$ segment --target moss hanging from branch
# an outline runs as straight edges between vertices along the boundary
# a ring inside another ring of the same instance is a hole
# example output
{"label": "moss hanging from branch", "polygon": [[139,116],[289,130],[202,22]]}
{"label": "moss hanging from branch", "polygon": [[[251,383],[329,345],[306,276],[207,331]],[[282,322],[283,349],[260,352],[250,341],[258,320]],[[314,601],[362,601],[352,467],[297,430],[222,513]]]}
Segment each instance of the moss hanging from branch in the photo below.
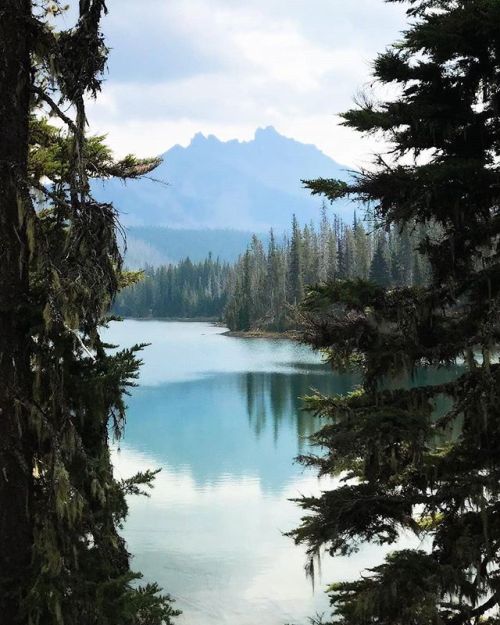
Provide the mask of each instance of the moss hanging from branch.
{"label": "moss hanging from branch", "polygon": [[[304,464],[318,468],[318,473],[342,476],[341,486],[319,496],[298,500],[305,513],[300,527],[291,533],[296,542],[306,544],[312,561],[325,548],[331,555],[346,554],[368,541],[395,545],[404,530],[425,539],[430,551],[396,550],[384,563],[366,572],[359,580],[331,586],[332,621],[341,625],[474,625],[499,623],[500,527],[500,367],[493,356],[500,351],[500,260],[498,244],[500,233],[500,107],[500,3],[496,0],[413,0],[407,12],[412,21],[399,42],[374,61],[374,76],[379,83],[399,86],[391,101],[373,102],[367,98],[342,116],[347,126],[361,132],[382,135],[390,144],[392,159],[376,157],[374,170],[360,172],[351,183],[322,179],[306,183],[312,192],[332,200],[349,196],[369,203],[385,229],[415,224],[434,227],[418,246],[429,261],[433,273],[427,286],[385,289],[365,281],[339,281],[311,288],[302,306],[303,341],[324,352],[335,367],[357,368],[364,378],[360,389],[347,397],[309,397],[308,407],[327,422],[312,439],[324,452],[300,458]],[[449,382],[412,387],[418,369],[448,369]]]}
{"label": "moss hanging from branch", "polygon": [[[156,472],[146,471],[122,482],[114,478],[110,455],[110,439],[121,437],[125,420],[124,396],[137,377],[139,345],[110,355],[98,334],[119,288],[132,278],[123,275],[117,213],[112,205],[96,201],[90,194],[89,179],[110,177],[133,178],[147,174],[159,164],[159,158],[140,159],[130,156],[117,162],[101,137],[87,136],[84,100],[98,95],[108,53],[99,23],[107,8],[102,0],[81,0],[78,20],[74,27],[61,31],[51,26],[51,17],[64,10],[58,2],[33,2],[25,33],[30,49],[30,107],[26,109],[24,122],[28,132],[22,171],[18,173],[19,192],[17,209],[21,242],[19,262],[26,270],[27,303],[17,311],[26,329],[22,339],[33,379],[19,388],[14,399],[27,423],[18,429],[24,454],[22,471],[31,476],[29,503],[26,511],[31,537],[31,564],[21,579],[13,579],[5,569],[0,577],[0,605],[16,606],[16,624],[162,625],[178,613],[156,585],[139,586],[136,582],[141,576],[130,571],[129,554],[119,532],[127,513],[126,494],[138,494],[151,485]],[[60,127],[51,126],[49,116],[57,116]],[[22,3],[4,10],[15,12]]]}

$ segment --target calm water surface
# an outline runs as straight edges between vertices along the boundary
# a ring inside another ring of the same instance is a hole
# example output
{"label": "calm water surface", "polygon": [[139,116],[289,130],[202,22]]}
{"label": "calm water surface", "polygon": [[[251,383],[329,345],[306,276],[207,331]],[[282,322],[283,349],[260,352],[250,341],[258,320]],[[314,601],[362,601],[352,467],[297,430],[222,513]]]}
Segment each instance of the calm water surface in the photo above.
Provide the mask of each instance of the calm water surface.
{"label": "calm water surface", "polygon": [[105,338],[123,347],[142,342],[152,343],[144,352],[140,383],[130,398],[126,434],[114,459],[118,476],[124,478],[147,468],[162,468],[150,498],[132,498],[124,534],[134,558],[132,567],[143,572],[147,581],[156,581],[177,600],[177,605],[183,612],[178,625],[278,625],[306,623],[309,616],[329,611],[324,589],[328,582],[355,577],[363,568],[379,563],[383,557],[382,549],[368,546],[351,559],[324,557],[321,574],[314,589],[304,574],[305,552],[282,534],[298,525],[301,513],[288,498],[317,493],[328,485],[294,463],[294,457],[308,449],[306,437],[318,427],[318,421],[301,410],[300,398],[313,388],[325,392],[345,393],[356,384],[348,375],[333,375],[313,352],[290,341],[261,339],[251,340],[221,336],[224,330],[206,323],[187,323],[131,320],[112,324]]}

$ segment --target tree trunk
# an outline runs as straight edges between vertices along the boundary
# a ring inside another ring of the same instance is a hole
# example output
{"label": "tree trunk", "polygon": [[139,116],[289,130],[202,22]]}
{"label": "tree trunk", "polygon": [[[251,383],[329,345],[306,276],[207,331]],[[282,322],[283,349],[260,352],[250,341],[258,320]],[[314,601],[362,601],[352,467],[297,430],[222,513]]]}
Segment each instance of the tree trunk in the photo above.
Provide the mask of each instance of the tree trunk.
{"label": "tree trunk", "polygon": [[33,475],[29,441],[28,410],[25,402],[29,400],[31,389],[28,272],[29,255],[26,230],[26,218],[31,210],[27,185],[28,130],[31,76],[30,69],[30,32],[31,0],[0,0],[0,621],[6,625],[16,625],[26,622],[21,612],[23,591],[29,572],[32,544],[31,499]]}

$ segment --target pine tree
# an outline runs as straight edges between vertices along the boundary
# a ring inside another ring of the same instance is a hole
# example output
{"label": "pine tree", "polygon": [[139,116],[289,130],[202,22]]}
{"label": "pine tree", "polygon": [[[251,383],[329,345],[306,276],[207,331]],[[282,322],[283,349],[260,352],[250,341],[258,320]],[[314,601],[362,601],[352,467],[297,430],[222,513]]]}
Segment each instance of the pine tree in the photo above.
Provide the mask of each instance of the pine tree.
{"label": "pine tree", "polygon": [[354,268],[353,273],[353,277],[357,277],[363,279],[368,279],[371,260],[371,248],[370,239],[361,221],[357,220],[354,224],[353,230],[354,238],[354,258],[353,262]]}
{"label": "pine tree", "polygon": [[241,297],[238,318],[238,327],[244,330],[249,330],[251,326],[253,302],[252,295],[251,257],[249,249],[243,256],[243,269],[241,287]]}
{"label": "pine tree", "polygon": [[[138,587],[129,565],[129,555],[118,531],[127,513],[126,496],[149,486],[155,474],[148,471],[120,482],[113,475],[109,444],[110,434],[121,435],[125,410],[123,392],[137,378],[137,347],[110,355],[98,335],[118,288],[135,278],[122,272],[116,212],[111,205],[95,202],[90,193],[89,177],[135,178],[154,169],[158,159],[139,160],[130,156],[117,163],[100,138],[86,136],[85,99],[98,93],[107,52],[99,24],[106,5],[102,0],[80,0],[77,25],[64,31],[55,30],[47,16],[62,12],[58,2],[31,2],[27,0],[0,0],[0,44],[0,324],[0,619],[8,625],[54,624],[161,625],[175,614],[167,597],[161,597],[155,584]],[[62,128],[49,125],[46,115],[57,115]]]}
{"label": "pine tree", "polygon": [[292,305],[296,305],[301,301],[304,294],[303,267],[303,247],[302,234],[295,215],[293,215],[292,222],[292,230],[290,246],[289,277],[289,300]]}
{"label": "pine tree", "polygon": [[303,279],[305,284],[313,281],[317,275],[317,271],[315,255],[314,238],[314,229],[306,224],[302,231],[302,247],[303,269]]}
{"label": "pine tree", "polygon": [[[331,227],[328,219],[326,203],[324,201],[321,207],[321,215],[319,239],[318,279],[320,281],[326,281],[330,273],[330,254],[331,254],[329,242],[331,235]],[[331,277],[333,277],[333,271]]]}
{"label": "pine tree", "polygon": [[269,241],[267,261],[267,276],[265,289],[268,295],[269,309],[269,313],[271,320],[271,327],[279,331],[285,329],[286,280],[285,268],[283,260],[283,256],[277,246],[273,230],[271,228]]}
{"label": "pine tree", "polygon": [[347,247],[344,234],[345,234],[345,229],[341,236],[337,236],[336,267],[336,271],[335,276],[339,279],[346,279],[348,276],[348,260]]}
{"label": "pine tree", "polygon": [[[115,299],[113,312],[118,315],[147,318],[152,316],[158,318],[211,318],[220,319],[227,301],[233,270],[228,263],[221,264],[219,259],[213,260],[210,254],[205,261],[194,263],[188,258],[181,261],[176,265],[161,266],[157,268],[147,267],[142,271],[142,279],[122,290]],[[259,296],[263,297],[263,287]]]}
{"label": "pine tree", "polygon": [[0,24],[0,285],[0,446],[0,563],[2,584],[0,588],[0,614],[9,623],[18,623],[20,595],[19,589],[25,587],[25,581],[29,576],[33,538],[33,525],[31,519],[33,503],[33,482],[31,474],[31,447],[26,428],[30,410],[17,400],[29,395],[31,383],[30,349],[26,342],[30,321],[26,313],[30,298],[28,271],[29,253],[27,229],[32,218],[27,185],[19,182],[27,179],[31,74],[29,35],[30,4],[19,0],[8,4],[5,0],[0,5],[1,17]]}
{"label": "pine tree", "polygon": [[339,275],[340,271],[338,253],[340,242],[340,240],[336,229],[330,229],[329,235],[327,241],[327,251],[325,251],[325,256],[328,260],[327,269],[327,278],[332,279]]}
{"label": "pine tree", "polygon": [[[113,312],[119,315],[148,318],[207,318],[224,319],[232,330],[243,330],[239,325],[243,306],[250,306],[244,316],[247,329],[280,331],[293,330],[296,326],[290,287],[294,281],[291,264],[290,242],[278,242],[271,230],[266,252],[262,241],[254,234],[249,246],[247,259],[241,257],[233,266],[213,259],[211,254],[204,260],[194,264],[188,257],[173,265],[144,268],[141,279],[122,290],[115,299]],[[381,258],[372,258],[372,235],[367,233],[362,222],[355,219],[352,228],[341,223],[336,216],[330,225],[324,206],[319,229],[312,223],[297,231],[301,244],[300,257],[303,289],[335,277],[368,279],[372,266],[372,278],[386,285],[409,283],[426,284],[428,271],[425,259],[416,249],[425,236],[421,228],[413,228],[411,237],[394,227],[389,233],[391,243],[382,242],[383,252]],[[246,261],[248,261],[249,295],[242,294]],[[404,249],[407,256],[404,261],[400,258]],[[337,265],[337,246],[340,251]],[[391,266],[387,264],[390,256]]]}
{"label": "pine tree", "polygon": [[355,242],[352,227],[346,226],[344,230],[343,243],[343,260],[344,266],[343,273],[346,279],[354,276],[356,271],[355,254]]}
{"label": "pine tree", "polygon": [[387,239],[383,234],[378,234],[375,251],[370,265],[369,278],[373,283],[383,287],[387,287],[391,285],[392,281],[391,269],[388,259]]}
{"label": "pine tree", "polygon": [[404,227],[399,235],[398,248],[398,262],[401,269],[401,286],[410,286],[412,283],[412,279],[414,251],[414,246],[412,242],[412,238],[408,227]]}
{"label": "pine tree", "polygon": [[[500,267],[498,240],[500,233],[500,3],[496,0],[415,0],[409,3],[410,24],[398,43],[375,59],[375,78],[384,85],[396,84],[393,100],[377,103],[367,98],[359,107],[344,114],[345,124],[361,132],[382,132],[393,145],[394,163],[378,157],[375,171],[362,172],[352,183],[320,179],[308,184],[314,193],[324,194],[331,200],[351,195],[374,204],[378,221],[387,228],[425,226],[426,234],[418,245],[432,271],[424,286],[387,289],[364,282],[334,282],[312,290],[304,305],[304,341],[327,351],[334,365],[359,368],[364,380],[360,388],[346,397],[310,397],[310,407],[329,421],[313,439],[326,453],[302,459],[324,474],[344,474],[339,486],[320,495],[299,500],[307,515],[292,536],[307,545],[312,559],[325,546],[331,555],[351,553],[363,540],[393,545],[405,530],[427,540],[428,550],[397,550],[358,580],[333,585],[331,595],[335,623],[342,625],[391,624],[493,625],[499,623],[500,526],[498,522],[500,483],[500,366],[493,357],[499,351]],[[438,385],[401,384],[401,371],[411,374],[420,367],[443,367],[463,362],[460,372],[449,370],[449,381]]]}
{"label": "pine tree", "polygon": [[251,319],[261,319],[265,317],[268,309],[268,294],[265,290],[267,271],[267,262],[266,257],[262,243],[256,235],[253,235],[250,246],[249,257],[251,259],[250,270],[251,274],[249,290],[247,300],[251,308],[250,315]]}
{"label": "pine tree", "polygon": [[[324,207],[318,233],[313,222],[301,230],[296,220],[292,219],[292,240],[277,244],[272,230],[266,255],[261,242],[254,236],[248,250],[248,257],[241,257],[234,267],[221,270],[225,288],[224,296],[219,302],[220,308],[214,308],[216,314],[221,314],[231,330],[294,330],[297,326],[295,311],[296,296],[292,294],[298,283],[300,292],[319,282],[334,278],[356,278],[367,279],[371,267],[373,280],[386,286],[396,284],[389,262],[389,251],[385,233],[379,234],[380,251],[372,257],[372,236],[367,234],[361,222],[355,219],[352,229],[334,216],[333,226],[329,224]],[[403,246],[400,241],[401,235],[399,229],[393,229],[389,232],[394,250],[400,250]],[[424,269],[421,255],[411,248],[406,263],[412,266],[418,261]],[[132,309],[124,293],[117,311]],[[243,293],[247,263],[251,296]],[[132,293],[146,289],[144,281],[131,289]],[[154,291],[160,287],[155,273],[152,277]],[[141,314],[149,315],[149,309],[143,308]],[[241,319],[245,319],[245,329],[239,325]],[[241,316],[242,308],[247,306],[248,310]],[[195,290],[201,288],[203,283],[199,282]],[[407,279],[413,280],[411,273]]]}

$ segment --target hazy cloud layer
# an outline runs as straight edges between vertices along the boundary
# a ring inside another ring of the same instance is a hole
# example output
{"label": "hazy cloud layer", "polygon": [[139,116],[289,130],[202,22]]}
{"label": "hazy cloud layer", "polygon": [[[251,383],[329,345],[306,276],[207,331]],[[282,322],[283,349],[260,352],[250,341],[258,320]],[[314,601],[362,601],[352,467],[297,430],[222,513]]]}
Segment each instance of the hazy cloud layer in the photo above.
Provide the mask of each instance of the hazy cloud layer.
{"label": "hazy cloud layer", "polygon": [[368,85],[370,78],[370,63],[376,54],[397,38],[405,23],[403,7],[378,0],[170,0],[108,0],[110,12],[103,25],[112,50],[107,81],[97,103],[89,105],[89,114],[93,131],[108,132],[110,143],[120,153],[135,151],[140,154],[163,152],[175,143],[187,144],[195,132],[212,133],[222,139],[251,137],[256,127],[273,125],[282,133],[308,143],[314,143],[338,161],[355,166],[365,162],[374,144],[339,126],[335,115],[349,107],[355,94]]}

